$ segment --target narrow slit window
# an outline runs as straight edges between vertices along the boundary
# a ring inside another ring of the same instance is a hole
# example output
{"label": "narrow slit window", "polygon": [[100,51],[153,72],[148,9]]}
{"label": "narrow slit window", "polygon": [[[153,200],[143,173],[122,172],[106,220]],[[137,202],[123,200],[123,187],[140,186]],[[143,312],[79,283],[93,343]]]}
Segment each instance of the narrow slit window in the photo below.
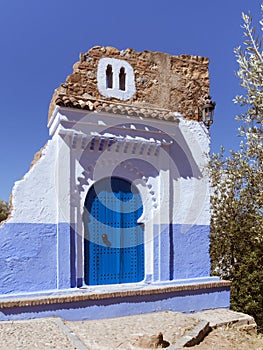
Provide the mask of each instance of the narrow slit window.
{"label": "narrow slit window", "polygon": [[125,91],[126,77],[125,69],[123,66],[120,70],[119,77],[119,89],[123,91]]}
{"label": "narrow slit window", "polygon": [[113,77],[112,66],[110,65],[108,65],[106,71],[106,88],[112,89],[113,87]]}

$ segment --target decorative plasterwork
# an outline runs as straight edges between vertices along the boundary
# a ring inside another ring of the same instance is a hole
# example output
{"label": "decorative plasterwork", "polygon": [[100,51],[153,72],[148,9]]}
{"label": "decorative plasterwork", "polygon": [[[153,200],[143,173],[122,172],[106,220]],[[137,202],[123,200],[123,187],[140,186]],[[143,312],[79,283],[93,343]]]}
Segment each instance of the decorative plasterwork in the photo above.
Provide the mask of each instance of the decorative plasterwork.
{"label": "decorative plasterwork", "polygon": [[135,155],[146,156],[158,156],[161,146],[169,146],[171,142],[156,140],[152,138],[149,140],[140,137],[120,136],[109,134],[100,134],[92,132],[88,136],[84,133],[71,130],[61,129],[58,133],[62,136],[69,136],[71,140],[71,145],[72,149],[76,149],[78,144],[82,150],[87,148],[91,151],[103,152],[107,151],[127,153]]}

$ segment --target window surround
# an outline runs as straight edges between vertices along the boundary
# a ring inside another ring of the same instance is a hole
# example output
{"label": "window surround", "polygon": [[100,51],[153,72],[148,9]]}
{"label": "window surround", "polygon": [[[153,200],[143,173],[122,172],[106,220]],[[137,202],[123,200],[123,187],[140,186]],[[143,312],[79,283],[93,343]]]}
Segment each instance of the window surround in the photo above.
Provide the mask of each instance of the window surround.
{"label": "window surround", "polygon": [[[101,95],[109,98],[113,97],[122,100],[128,100],[133,96],[136,91],[135,85],[134,72],[132,67],[127,61],[111,58],[103,58],[99,60],[97,72],[97,79],[98,89]],[[111,83],[111,73],[112,75],[112,86]]]}

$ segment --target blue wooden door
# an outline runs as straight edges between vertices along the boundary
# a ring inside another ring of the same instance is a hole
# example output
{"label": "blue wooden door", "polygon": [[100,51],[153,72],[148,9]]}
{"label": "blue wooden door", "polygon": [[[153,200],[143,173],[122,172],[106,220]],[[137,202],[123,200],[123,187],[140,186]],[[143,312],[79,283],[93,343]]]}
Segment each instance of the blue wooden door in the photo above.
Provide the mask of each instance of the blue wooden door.
{"label": "blue wooden door", "polygon": [[140,195],[136,187],[129,182],[119,178],[113,177],[101,180],[93,185],[86,198],[84,223],[85,227],[84,256],[85,263],[84,265],[85,283],[89,285],[116,284],[122,283],[137,282],[144,279],[144,238],[143,227],[136,222],[141,215],[143,209]]}

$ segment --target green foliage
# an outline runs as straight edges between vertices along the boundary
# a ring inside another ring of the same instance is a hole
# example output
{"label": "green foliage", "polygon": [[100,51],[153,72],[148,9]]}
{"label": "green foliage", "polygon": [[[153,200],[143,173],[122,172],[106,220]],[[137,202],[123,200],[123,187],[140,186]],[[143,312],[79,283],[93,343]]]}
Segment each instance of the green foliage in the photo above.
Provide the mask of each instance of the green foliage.
{"label": "green foliage", "polygon": [[[211,166],[211,180],[213,188],[212,200],[211,245],[212,273],[232,281],[231,294],[231,305],[232,309],[250,314],[254,317],[260,330],[263,331],[263,210],[263,149],[262,145],[263,123],[263,61],[262,40],[257,37],[255,28],[252,28],[252,17],[242,13],[245,38],[244,47],[237,48],[235,52],[239,66],[238,75],[246,94],[235,98],[234,102],[241,104],[244,108],[245,112],[237,117],[241,125],[239,129],[241,140],[238,152],[232,151],[229,157],[225,157],[223,148],[219,154],[212,155]],[[263,17],[260,22],[263,31]],[[263,14],[263,3],[261,9]]]}
{"label": "green foliage", "polygon": [[7,203],[1,200],[0,201],[0,223],[5,220],[8,216],[9,212],[9,207]]}

